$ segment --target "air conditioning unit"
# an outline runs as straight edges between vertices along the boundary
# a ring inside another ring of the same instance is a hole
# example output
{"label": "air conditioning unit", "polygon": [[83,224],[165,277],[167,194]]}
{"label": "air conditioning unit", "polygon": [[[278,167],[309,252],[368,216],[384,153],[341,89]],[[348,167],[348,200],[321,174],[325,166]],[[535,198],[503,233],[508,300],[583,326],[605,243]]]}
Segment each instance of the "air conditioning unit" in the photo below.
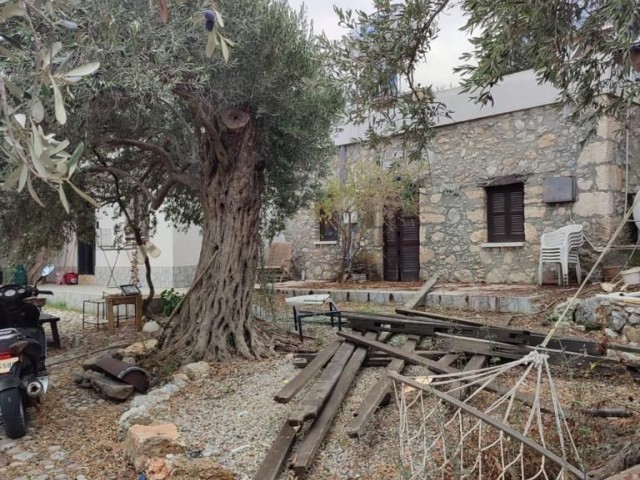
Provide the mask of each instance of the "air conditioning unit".
{"label": "air conditioning unit", "polygon": [[345,224],[349,224],[349,223],[353,224],[358,222],[357,212],[352,212],[350,213],[343,213],[342,223]]}

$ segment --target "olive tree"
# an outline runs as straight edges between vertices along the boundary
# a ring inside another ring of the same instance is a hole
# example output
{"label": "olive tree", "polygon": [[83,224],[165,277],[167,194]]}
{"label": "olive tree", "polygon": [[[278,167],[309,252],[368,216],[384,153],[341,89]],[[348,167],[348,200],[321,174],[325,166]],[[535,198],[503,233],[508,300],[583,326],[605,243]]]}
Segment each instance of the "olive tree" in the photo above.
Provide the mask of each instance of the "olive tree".
{"label": "olive tree", "polygon": [[198,223],[202,229],[202,248],[191,292],[163,337],[165,355],[178,354],[186,361],[223,359],[233,355],[253,358],[269,353],[270,344],[257,328],[251,314],[251,301],[258,263],[259,233],[262,212],[269,211],[272,224],[276,225],[308,201],[325,170],[327,157],[332,153],[330,133],[342,109],[341,93],[330,84],[324,56],[302,12],[294,12],[282,0],[221,0],[205,14],[190,2],[171,2],[166,25],[157,13],[157,5],[123,0],[88,0],[77,5],[72,14],[79,24],[74,40],[84,48],[71,62],[83,64],[90,59],[100,62],[100,70],[75,89],[66,134],[83,141],[96,155],[80,165],[83,171],[102,177],[113,175],[138,187],[154,210],[161,210],[179,224]]}
{"label": "olive tree", "polygon": [[[326,42],[334,50],[334,75],[347,86],[351,99],[350,119],[357,123],[370,123],[368,139],[373,145],[385,142],[389,134],[401,134],[408,153],[415,159],[422,159],[432,137],[436,118],[448,114],[447,106],[438,99],[432,85],[420,85],[415,78],[416,66],[429,61],[428,54],[439,31],[438,20],[456,4],[466,16],[464,30],[469,36],[472,50],[463,56],[458,69],[463,75],[463,88],[481,102],[492,102],[491,88],[507,74],[524,66],[532,66],[540,81],[550,82],[559,89],[559,104],[570,109],[574,120],[594,124],[593,120],[607,115],[626,123],[629,109],[638,101],[640,86],[631,73],[633,67],[640,71],[640,11],[637,0],[547,0],[520,2],[504,0],[407,0],[400,2],[374,0],[372,12],[336,9],[339,22],[351,32],[340,41]],[[397,95],[382,95],[391,75],[401,75],[408,88]]]}

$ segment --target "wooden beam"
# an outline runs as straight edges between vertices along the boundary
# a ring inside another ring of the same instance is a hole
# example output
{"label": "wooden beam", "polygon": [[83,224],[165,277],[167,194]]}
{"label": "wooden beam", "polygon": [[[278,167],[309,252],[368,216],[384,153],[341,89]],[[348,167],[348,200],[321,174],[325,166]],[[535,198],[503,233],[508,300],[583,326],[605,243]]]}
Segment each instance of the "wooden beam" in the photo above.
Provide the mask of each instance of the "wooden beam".
{"label": "wooden beam", "polygon": [[420,290],[410,299],[404,304],[404,308],[409,309],[414,309],[421,304],[429,290],[435,285],[439,278],[439,274],[436,274],[429,278]]}
{"label": "wooden beam", "polygon": [[317,418],[309,429],[300,443],[297,449],[293,464],[293,469],[298,476],[302,475],[310,468],[316,453],[329,430],[344,398],[355,378],[365,359],[367,351],[367,346],[360,346],[356,350],[345,367],[328,401]]}
{"label": "wooden beam", "polygon": [[[464,367],[463,371],[467,372],[474,371],[481,369],[485,367],[487,362],[487,357],[484,355],[473,355]],[[457,399],[462,399],[466,398],[468,388],[458,388],[462,386],[460,382],[456,382],[451,384],[451,388],[448,392],[451,396]]]}
{"label": "wooden beam", "polygon": [[283,467],[296,435],[300,427],[290,426],[286,420],[285,422],[255,475],[253,480],[275,480]]}
{"label": "wooden beam", "polygon": [[[372,419],[374,413],[380,405],[384,403],[385,399],[390,396],[390,392],[392,385],[392,381],[385,373],[371,389],[370,389],[357,410],[354,414],[354,417],[347,428],[347,435],[352,438],[358,438],[362,436],[367,426]],[[400,373],[404,367],[405,363],[404,359],[393,359],[387,368],[388,371],[392,371]],[[413,339],[409,338],[401,348],[404,351],[410,352],[414,350],[418,343],[418,339]]]}
{"label": "wooden beam", "polygon": [[484,323],[460,317],[456,317],[427,311],[421,311],[413,309],[409,309],[401,307],[395,309],[396,313],[407,316],[414,317],[419,317],[442,320],[450,322],[463,324],[480,326],[484,325]]}
{"label": "wooden beam", "polygon": [[518,359],[523,357],[535,350],[548,355],[549,363],[572,368],[585,368],[592,372],[611,375],[627,373],[627,367],[617,360],[599,356],[593,356],[574,352],[519,345],[515,345],[473,338],[461,337],[447,334],[437,333],[439,347],[453,351],[469,353],[512,359]]}
{"label": "wooden beam", "polygon": [[[454,334],[458,336],[491,340],[510,344],[536,346],[541,344],[545,340],[546,335],[526,330],[489,325],[470,325],[458,324],[435,319],[414,319],[385,317],[381,318],[374,317],[368,318],[362,314],[350,318],[351,329],[362,331],[375,331],[379,332],[388,331],[401,334],[411,334],[425,336],[434,336],[437,332]],[[553,337],[546,348],[598,355],[602,354],[602,347],[600,343],[586,339],[566,337]]]}
{"label": "wooden beam", "polygon": [[587,478],[585,473],[570,463],[565,460],[509,426],[472,406],[461,401],[444,392],[439,391],[429,386],[403,376],[394,372],[388,372],[388,375],[393,379],[429,393],[462,410],[501,431],[542,455],[576,477],[578,479],[583,480]]}
{"label": "wooden beam", "polygon": [[274,400],[279,403],[288,403],[306,384],[333,356],[343,342],[339,340],[334,342],[315,355],[315,357],[309,364],[274,396]]}
{"label": "wooden beam", "polygon": [[[384,351],[396,357],[401,358],[410,363],[424,366],[437,373],[459,373],[460,370],[448,366],[444,366],[433,361],[408,352],[403,352],[401,349],[345,332],[337,332],[338,335],[351,342]],[[498,394],[503,395],[509,392],[510,388],[503,386],[494,380],[483,388]],[[523,403],[532,406],[535,400],[535,395],[521,392],[515,392],[514,398]],[[541,409],[544,411],[553,412],[553,407],[541,402]],[[572,415],[568,410],[563,410],[565,417],[568,418]]]}
{"label": "wooden beam", "polygon": [[355,348],[352,343],[344,342],[338,349],[320,376],[313,385],[299,404],[290,414],[288,422],[291,426],[301,425],[306,421],[316,417],[329,397],[333,388],[340,377],[352,354]]}

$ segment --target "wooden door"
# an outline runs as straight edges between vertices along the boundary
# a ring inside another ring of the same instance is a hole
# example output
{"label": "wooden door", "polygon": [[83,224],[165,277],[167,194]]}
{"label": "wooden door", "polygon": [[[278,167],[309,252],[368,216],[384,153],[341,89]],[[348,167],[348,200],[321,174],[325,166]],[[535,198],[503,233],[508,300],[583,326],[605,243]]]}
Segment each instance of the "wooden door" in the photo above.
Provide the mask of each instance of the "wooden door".
{"label": "wooden door", "polygon": [[419,248],[420,244],[419,233],[420,222],[418,215],[405,215],[400,212],[388,218],[383,227],[384,242],[383,257],[383,267],[384,279],[388,281],[419,281],[420,265]]}

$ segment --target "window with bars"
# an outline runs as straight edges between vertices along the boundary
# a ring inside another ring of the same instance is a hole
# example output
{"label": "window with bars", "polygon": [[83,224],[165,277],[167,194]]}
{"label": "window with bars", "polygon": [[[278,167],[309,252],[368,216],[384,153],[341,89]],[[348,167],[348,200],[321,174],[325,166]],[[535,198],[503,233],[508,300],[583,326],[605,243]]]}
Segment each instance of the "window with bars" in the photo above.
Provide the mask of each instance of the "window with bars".
{"label": "window with bars", "polygon": [[327,216],[324,212],[320,211],[319,231],[320,241],[338,241],[338,236],[337,216],[335,213],[331,216]]}
{"label": "window with bars", "polygon": [[508,242],[521,242],[525,240],[524,221],[524,183],[515,183],[513,184],[485,187],[487,196],[487,206],[488,240],[491,243]]}

